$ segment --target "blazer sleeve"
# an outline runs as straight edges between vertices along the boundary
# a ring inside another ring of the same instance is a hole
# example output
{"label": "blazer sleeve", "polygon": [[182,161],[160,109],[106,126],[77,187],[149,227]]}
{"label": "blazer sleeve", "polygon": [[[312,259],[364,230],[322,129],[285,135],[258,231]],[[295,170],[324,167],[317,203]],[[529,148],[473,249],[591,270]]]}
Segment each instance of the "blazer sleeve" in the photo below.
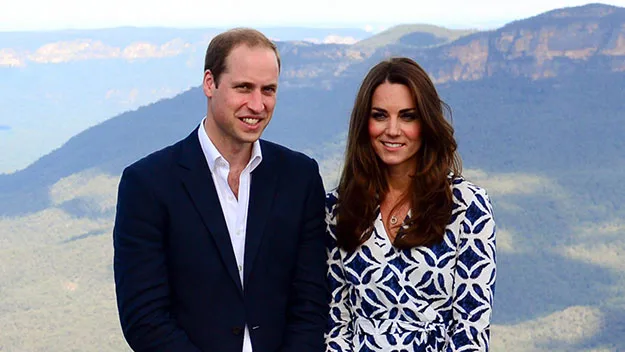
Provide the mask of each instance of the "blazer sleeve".
{"label": "blazer sleeve", "polygon": [[155,195],[148,182],[148,173],[135,166],[125,168],[119,185],[116,216],[113,233],[114,255],[114,272],[118,310],[123,333],[129,345],[134,351],[199,352],[198,348],[192,344],[183,330],[179,328],[170,314],[170,305],[169,286],[164,247],[167,219],[167,214],[163,205]]}
{"label": "blazer sleeve", "polygon": [[495,236],[496,231],[491,204],[485,190],[477,188],[465,212],[465,218],[461,226],[458,254],[453,292],[453,317],[454,321],[452,334],[443,351],[447,352],[462,351],[476,351],[485,352],[489,351],[490,333],[490,324],[492,313],[494,290],[496,274],[496,259]]}
{"label": "blazer sleeve", "polygon": [[324,333],[327,321],[328,293],[325,281],[326,269],[326,261],[324,235],[325,233],[324,208],[325,192],[317,163],[311,159],[312,166],[307,170],[311,176],[306,192],[305,204],[297,255],[297,259],[287,315],[287,324],[284,341],[281,348],[281,352],[318,352],[324,350]]}

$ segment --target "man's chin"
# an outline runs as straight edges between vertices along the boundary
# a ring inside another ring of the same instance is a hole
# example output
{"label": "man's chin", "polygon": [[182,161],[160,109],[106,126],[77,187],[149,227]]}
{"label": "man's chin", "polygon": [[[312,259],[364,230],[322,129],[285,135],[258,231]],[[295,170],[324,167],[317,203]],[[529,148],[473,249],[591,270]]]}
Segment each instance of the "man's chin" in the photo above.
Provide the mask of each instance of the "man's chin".
{"label": "man's chin", "polygon": [[240,131],[239,136],[241,139],[247,142],[253,142],[261,138],[262,132],[264,131],[264,127],[260,126],[259,125],[259,129],[255,131]]}
{"label": "man's chin", "polygon": [[250,143],[250,144],[255,142],[261,138],[261,133],[253,133],[255,134],[248,133],[244,133],[239,136],[239,141],[242,143]]}

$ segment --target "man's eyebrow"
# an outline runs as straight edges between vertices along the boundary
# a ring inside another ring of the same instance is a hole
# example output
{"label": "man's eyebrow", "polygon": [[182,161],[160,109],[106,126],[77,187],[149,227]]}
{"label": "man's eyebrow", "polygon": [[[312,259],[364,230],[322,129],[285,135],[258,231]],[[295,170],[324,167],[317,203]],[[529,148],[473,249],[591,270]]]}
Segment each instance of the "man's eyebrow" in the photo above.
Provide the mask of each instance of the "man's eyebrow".
{"label": "man's eyebrow", "polygon": [[237,81],[235,80],[231,82],[234,86],[241,85],[246,85],[253,86],[255,85],[251,82],[243,80]]}
{"label": "man's eyebrow", "polygon": [[[253,87],[257,87],[258,85],[254,83],[249,81],[242,80],[240,81],[232,81],[232,85],[235,86],[245,85],[248,86]],[[278,84],[276,83],[269,83],[271,84],[262,85],[261,88],[277,88]]]}

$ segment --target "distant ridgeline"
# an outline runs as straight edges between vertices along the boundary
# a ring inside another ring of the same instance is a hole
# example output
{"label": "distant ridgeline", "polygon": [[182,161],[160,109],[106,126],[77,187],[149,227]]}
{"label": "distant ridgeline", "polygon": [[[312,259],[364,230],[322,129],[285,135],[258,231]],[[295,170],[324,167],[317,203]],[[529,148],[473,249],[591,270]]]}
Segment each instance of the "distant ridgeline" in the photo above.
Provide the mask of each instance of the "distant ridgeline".
{"label": "distant ridgeline", "polygon": [[[384,57],[403,55],[414,58],[430,73],[445,101],[451,106],[454,129],[468,178],[487,189],[494,205],[498,229],[498,276],[494,315],[495,324],[508,324],[512,332],[504,337],[494,328],[495,350],[579,351],[594,350],[625,350],[622,328],[625,324],[625,270],[622,259],[625,248],[625,207],[622,199],[625,194],[625,8],[594,4],[551,11],[531,18],[516,21],[492,31],[453,31],[431,26],[400,26],[352,45],[285,41],[278,42],[283,61],[277,109],[264,137],[305,152],[330,168],[324,176],[338,173],[349,116],[358,86],[367,70]],[[0,228],[29,228],[32,222],[67,217],[68,226],[96,218],[98,209],[83,207],[88,201],[61,196],[70,190],[91,202],[95,199],[109,205],[107,216],[114,210],[114,191],[103,194],[99,189],[115,189],[116,179],[126,165],[191,133],[205,114],[206,100],[200,88],[193,88],[178,95],[118,115],[75,135],[68,142],[21,171],[0,176]],[[110,232],[99,223],[52,245],[58,250],[62,244],[81,254]],[[557,321],[557,332],[576,322],[586,335],[568,340],[556,334],[520,340],[521,332],[549,321]],[[85,277],[84,282],[101,284],[102,292],[110,288],[110,271],[95,278]],[[584,315],[590,310],[601,322],[592,333],[586,328]],[[40,238],[8,233],[6,238],[40,244]],[[107,262],[83,263],[79,266],[110,269],[110,254],[105,252]],[[113,334],[119,334],[115,312],[110,314]],[[137,65],[159,72],[153,61]],[[107,236],[106,246],[89,251],[94,254],[111,245]],[[80,180],[77,175],[90,175],[88,180]],[[14,325],[3,326],[0,318],[0,332]]]}
{"label": "distant ridgeline", "polygon": [[[336,153],[337,138],[343,138],[357,87],[366,71],[383,57],[402,55],[413,57],[431,74],[443,97],[452,107],[454,124],[461,151],[467,166],[507,172],[518,171],[561,174],[586,168],[596,170],[604,165],[617,165],[623,154],[622,122],[625,63],[625,8],[601,5],[589,5],[556,10],[528,19],[516,21],[494,31],[481,32],[445,30],[435,26],[415,26],[417,32],[410,32],[410,26],[400,26],[353,45],[315,44],[304,42],[279,42],[283,60],[278,107],[264,137],[310,152],[318,159]],[[60,179],[85,169],[97,168],[116,176],[127,165],[136,159],[186,136],[200,121],[205,111],[205,98],[200,89],[192,89],[178,95],[119,115],[76,135],[60,148],[41,158],[24,170],[0,177],[0,215],[18,214],[48,207],[47,189]],[[430,39],[420,42],[423,37],[414,33],[425,33],[439,38],[435,46]],[[379,38],[387,38],[384,46]]]}

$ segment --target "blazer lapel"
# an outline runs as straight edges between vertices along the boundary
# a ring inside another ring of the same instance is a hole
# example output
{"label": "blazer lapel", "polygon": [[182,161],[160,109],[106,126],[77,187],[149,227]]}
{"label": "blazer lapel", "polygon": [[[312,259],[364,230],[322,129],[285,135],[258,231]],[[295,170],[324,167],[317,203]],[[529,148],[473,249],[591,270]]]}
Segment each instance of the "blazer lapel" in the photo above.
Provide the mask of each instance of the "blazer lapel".
{"label": "blazer lapel", "polygon": [[200,214],[204,224],[213,237],[226,268],[234,282],[242,294],[242,286],[237,267],[236,261],[226,223],[213,180],[198,139],[196,129],[182,142],[181,154],[179,157],[179,164],[183,170],[181,170],[181,178],[184,185],[197,210]]}
{"label": "blazer lapel", "polygon": [[246,227],[246,235],[244,261],[244,286],[247,284],[250,273],[260,246],[268,218],[272,208],[273,201],[276,195],[278,174],[277,168],[278,164],[276,155],[268,146],[261,141],[263,160],[256,169],[252,172],[251,177],[250,194],[248,210],[248,217]]}

